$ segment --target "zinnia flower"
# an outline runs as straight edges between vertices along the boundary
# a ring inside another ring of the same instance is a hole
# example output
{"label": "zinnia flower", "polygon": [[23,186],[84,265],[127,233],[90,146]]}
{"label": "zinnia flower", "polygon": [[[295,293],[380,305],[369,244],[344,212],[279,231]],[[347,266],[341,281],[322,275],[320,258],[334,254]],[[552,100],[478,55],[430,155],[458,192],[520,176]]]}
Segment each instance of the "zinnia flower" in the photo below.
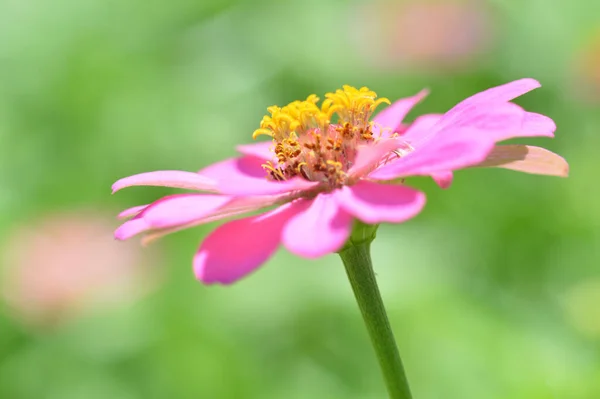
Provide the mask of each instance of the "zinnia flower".
{"label": "zinnia flower", "polygon": [[49,327],[82,315],[94,310],[132,302],[152,289],[159,280],[158,270],[153,267],[161,253],[155,251],[145,253],[136,245],[119,245],[109,238],[113,227],[106,220],[106,214],[88,210],[44,215],[33,222],[20,225],[10,231],[0,251],[0,264],[5,265],[0,270],[0,298],[6,301],[12,313],[24,322],[34,326]]}
{"label": "zinnia flower", "polygon": [[417,215],[425,204],[425,194],[401,183],[408,176],[429,175],[442,187],[448,187],[453,179],[452,171],[472,166],[498,166],[536,174],[567,175],[567,164],[562,158],[544,149],[520,145],[494,146],[497,142],[515,137],[552,136],[556,125],[546,116],[526,111],[509,101],[540,86],[534,79],[523,79],[473,95],[442,115],[432,114],[420,116],[412,124],[402,124],[403,118],[428,93],[424,90],[412,97],[398,100],[370,119],[377,106],[390,101],[365,88],[358,89],[348,86],[327,95],[321,105],[317,96],[311,95],[304,101],[295,101],[283,107],[271,106],[253,136],[268,135],[273,141],[237,147],[242,156],[214,164],[196,173],[181,171],[159,171],[139,174],[119,180],[113,186],[113,192],[129,186],[163,186],[195,190],[200,192],[166,196],[149,205],[135,207],[123,212],[122,217],[134,217],[115,230],[115,238],[123,240],[146,231],[148,240],[185,228],[271,207],[264,213],[229,221],[217,228],[204,240],[193,260],[195,275],[204,283],[231,283],[252,272],[270,258],[280,244],[296,255],[311,259],[339,251],[350,237],[354,219],[370,224],[403,222]]}
{"label": "zinnia flower", "polygon": [[358,4],[353,18],[361,20],[354,32],[355,39],[361,41],[360,51],[365,53],[365,60],[378,68],[394,70],[401,68],[444,71],[468,67],[476,59],[487,52],[494,39],[494,21],[487,3],[476,0],[472,1],[458,0],[433,1],[422,0],[406,0],[402,1],[386,1]]}

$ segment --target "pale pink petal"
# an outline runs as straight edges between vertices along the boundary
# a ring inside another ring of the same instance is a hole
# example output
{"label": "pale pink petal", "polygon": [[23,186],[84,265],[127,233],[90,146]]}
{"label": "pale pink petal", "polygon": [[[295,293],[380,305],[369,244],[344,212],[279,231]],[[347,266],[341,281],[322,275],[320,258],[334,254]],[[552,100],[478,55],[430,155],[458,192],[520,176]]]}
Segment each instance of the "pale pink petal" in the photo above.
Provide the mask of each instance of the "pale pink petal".
{"label": "pale pink petal", "polygon": [[[492,88],[476,94],[462,101],[447,112],[438,125],[439,129],[455,126],[459,124],[462,126],[472,123],[477,123],[477,119],[481,119],[490,118],[491,110],[498,114],[502,114],[511,121],[505,119],[505,125],[511,124],[505,127],[504,132],[515,126],[515,119],[522,118],[517,110],[521,108],[508,102],[540,86],[536,80],[527,78],[515,81],[507,84]],[[482,125],[487,122],[482,121],[478,123]],[[500,117],[494,118],[499,121]],[[526,112],[521,109],[521,113]],[[519,119],[519,124],[521,123],[521,119]]]}
{"label": "pale pink petal", "polygon": [[383,166],[369,174],[369,178],[380,180],[387,180],[414,175],[431,175],[435,173],[450,171],[467,167],[482,162],[493,148],[494,141],[481,135],[479,131],[465,129],[457,130],[453,134],[440,137],[418,150],[408,153],[398,160]]}
{"label": "pale pink petal", "polygon": [[442,118],[443,114],[427,114],[417,117],[413,123],[409,125],[405,132],[401,137],[404,140],[410,142],[412,147],[417,148],[419,143],[425,141],[421,138],[430,136],[432,131],[439,120]]}
{"label": "pale pink petal", "polygon": [[527,112],[517,105],[512,103],[501,103],[497,104],[481,104],[467,112],[459,114],[445,114],[437,125],[441,129],[436,135],[436,139],[439,139],[440,135],[452,135],[454,129],[466,127],[473,129],[479,130],[480,134],[493,139],[499,141],[518,136],[523,129],[523,125],[527,115]]}
{"label": "pale pink petal", "polygon": [[148,205],[142,205],[130,208],[129,208],[119,213],[117,217],[121,219],[123,218],[127,218],[135,216],[145,209]]}
{"label": "pale pink petal", "polygon": [[[163,235],[186,228],[261,209],[270,206],[283,203],[289,200],[286,196],[279,195],[273,196],[236,197],[217,195],[187,194],[179,194],[161,198],[150,205],[133,219],[123,224],[115,233],[115,238],[123,240],[138,234],[152,230],[155,233],[165,233]],[[148,238],[142,241],[147,242]]]}
{"label": "pale pink petal", "polygon": [[296,202],[307,208],[300,211],[288,221],[283,230],[282,241],[285,247],[291,252],[297,255],[308,258],[316,258],[339,250],[349,237],[352,227],[352,216],[342,209],[331,194],[319,194],[313,201],[301,199]]}
{"label": "pale pink petal", "polygon": [[239,174],[245,178],[262,179],[266,179],[266,173],[262,165],[266,162],[265,161],[254,156],[244,156],[242,157],[230,158],[210,165],[200,170],[198,174],[205,176],[212,180],[217,181],[224,179],[238,178]]}
{"label": "pale pink petal", "polygon": [[346,186],[334,193],[336,199],[342,208],[360,220],[369,224],[375,224],[383,222],[389,222],[398,223],[403,222],[417,215],[422,209],[425,203],[425,195],[419,191],[403,185],[381,184],[366,181],[362,181],[352,186]]}
{"label": "pale pink petal", "polygon": [[155,228],[164,228],[188,223],[194,220],[202,218],[211,214],[228,204],[233,198],[229,196],[217,195],[187,195],[183,194],[166,197],[152,204],[141,213],[140,217],[149,222]]}
{"label": "pale pink petal", "polygon": [[410,143],[413,148],[418,148],[432,140],[437,135],[459,127],[468,127],[481,130],[481,133],[500,141],[515,137],[547,136],[552,137],[556,127],[551,119],[539,114],[526,112],[520,106],[507,102],[533,89],[539,87],[539,83],[532,79],[524,79],[484,91],[473,96],[461,102],[446,113],[437,121],[433,118],[427,118],[421,123],[411,125],[402,137]]}
{"label": "pale pink petal", "polygon": [[537,113],[527,112],[525,116],[521,130],[516,137],[535,137],[537,136],[554,137],[554,133],[556,129],[556,125],[552,119],[546,116]]}
{"label": "pale pink petal", "polygon": [[200,218],[191,221],[191,222],[171,227],[162,228],[158,229],[154,229],[142,238],[142,244],[146,245],[166,235],[185,229],[211,222],[217,221],[255,211],[270,206],[284,204],[291,199],[286,195],[274,195],[272,196],[264,196],[236,197],[212,213]]}
{"label": "pale pink petal", "polygon": [[[533,79],[526,78],[495,87],[476,94],[460,102],[445,114],[443,120],[440,124],[439,128],[450,125],[457,120],[462,118],[467,113],[475,112],[475,115],[480,117],[486,113],[493,105],[504,104],[540,86],[539,82]],[[428,140],[433,135],[428,130],[439,122],[433,114],[431,119],[425,115],[422,126],[417,125],[418,118],[406,132],[403,138],[411,140],[411,145],[416,148],[423,142]],[[417,129],[410,133],[410,128]]]}
{"label": "pale pink petal", "polygon": [[143,232],[151,229],[152,227],[147,221],[141,218],[135,218],[122,224],[114,233],[114,237],[119,240],[125,240]]}
{"label": "pale pink petal", "polygon": [[240,219],[223,224],[210,234],[203,242],[193,261],[194,271],[198,279],[207,284],[217,283],[230,284],[254,271],[270,258],[279,246],[283,226],[289,218],[301,209],[294,203],[290,203],[264,214]]}
{"label": "pale pink petal", "polygon": [[[405,133],[400,137],[410,143],[415,150],[419,150],[419,145],[425,142],[424,138],[431,136],[431,132],[435,132],[435,126],[440,119],[442,118],[443,114],[425,114],[415,119],[415,121],[407,128]],[[453,180],[453,173],[449,171],[433,173],[432,177],[439,186],[444,189],[449,188]]]}
{"label": "pale pink petal", "polygon": [[532,174],[548,175],[564,177],[568,176],[569,166],[565,159],[554,153],[543,148],[524,145],[497,145],[483,162],[474,166],[487,167],[499,167]]}
{"label": "pale pink petal", "polygon": [[436,134],[436,139],[443,134],[452,134],[452,129],[466,127],[480,130],[480,134],[498,141],[519,137],[528,137],[541,136],[552,137],[556,127],[552,119],[539,114],[527,112],[517,105],[512,103],[503,103],[499,104],[490,104],[474,109],[469,112],[460,115],[451,121],[447,120],[445,116],[436,126],[442,130]]}
{"label": "pale pink petal", "polygon": [[236,147],[237,151],[244,155],[253,156],[257,157],[265,161],[270,160],[274,158],[274,153],[272,149],[274,146],[272,141],[265,142],[261,142],[243,145],[239,145]]}
{"label": "pale pink petal", "polygon": [[381,161],[386,159],[388,155],[393,156],[392,151],[399,149],[409,151],[410,149],[403,140],[395,138],[387,138],[376,141],[372,144],[358,147],[357,154],[354,164],[348,171],[348,176],[358,177],[362,176],[376,168]]}
{"label": "pale pink petal", "polygon": [[525,78],[485,90],[470,97],[462,101],[454,107],[447,113],[451,114],[458,113],[465,111],[465,109],[478,104],[501,103],[506,103],[535,89],[541,87],[540,83],[534,79],[529,78]]}
{"label": "pale pink petal", "polygon": [[126,222],[115,231],[115,237],[120,240],[124,240],[142,232],[147,230],[164,228],[187,224],[195,220],[200,219],[215,212],[233,199],[232,197],[216,195],[190,194],[178,194],[161,198],[148,206],[132,220]]}
{"label": "pale pink petal", "polygon": [[283,193],[306,190],[317,186],[318,182],[311,182],[301,178],[296,178],[284,181],[271,181],[267,179],[267,173],[263,168],[264,160],[253,156],[244,156],[244,157],[229,159],[212,165],[200,171],[199,174],[206,176],[217,181],[217,189],[221,194],[238,195],[267,195]]}
{"label": "pale pink petal", "polygon": [[183,171],[170,170],[168,171],[159,171],[142,173],[124,178],[119,180],[113,184],[112,189],[114,193],[126,187],[137,186],[160,186],[178,188],[202,191],[215,191],[215,182],[209,178],[195,173]]}
{"label": "pale pink petal", "polygon": [[453,172],[449,171],[445,171],[443,172],[437,172],[432,174],[431,176],[436,183],[437,183],[440,188],[445,189],[449,188],[451,185],[453,181]]}
{"label": "pale pink petal", "polygon": [[414,96],[397,100],[376,115],[373,120],[374,123],[373,130],[375,137],[388,137],[399,129],[403,120],[413,107],[428,95],[428,90],[423,90]]}

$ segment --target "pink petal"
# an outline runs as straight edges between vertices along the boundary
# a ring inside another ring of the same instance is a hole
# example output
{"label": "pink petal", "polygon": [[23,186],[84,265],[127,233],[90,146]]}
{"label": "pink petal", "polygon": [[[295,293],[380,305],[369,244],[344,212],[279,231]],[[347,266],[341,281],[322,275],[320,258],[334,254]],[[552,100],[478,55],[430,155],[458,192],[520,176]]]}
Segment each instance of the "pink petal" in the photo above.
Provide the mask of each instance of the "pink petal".
{"label": "pink petal", "polygon": [[117,217],[121,219],[122,218],[127,218],[135,216],[145,209],[148,205],[142,205],[130,208],[129,208],[119,213]]}
{"label": "pink petal", "polygon": [[143,232],[151,229],[152,227],[147,221],[141,218],[137,219],[135,218],[122,224],[114,233],[114,237],[119,240],[125,240]]}
{"label": "pink petal", "polygon": [[436,183],[437,183],[440,188],[445,189],[449,188],[451,185],[453,181],[453,172],[449,171],[445,171],[443,172],[437,172],[432,174],[431,176]]}
{"label": "pink petal", "polygon": [[[513,82],[489,89],[474,95],[462,101],[446,113],[440,123],[440,128],[454,125],[460,120],[462,121],[461,125],[465,125],[468,119],[480,118],[491,110],[499,106],[506,105],[513,99],[541,86],[536,80],[527,78],[519,80]],[[506,107],[503,112],[510,113]],[[509,116],[515,118],[514,113]],[[512,107],[517,107],[514,103]],[[475,115],[468,115],[474,113]]]}
{"label": "pink petal", "polygon": [[517,105],[507,102],[519,95],[540,86],[537,81],[530,79],[525,79],[491,89],[466,99],[453,108],[436,121],[435,117],[424,119],[421,123],[418,119],[408,129],[402,137],[410,143],[414,148],[418,148],[436,137],[443,132],[461,127],[467,127],[481,130],[481,133],[498,141],[516,137],[548,136],[552,137],[556,127],[551,119],[543,115],[527,112]]}
{"label": "pink petal", "polygon": [[149,222],[155,228],[163,228],[188,223],[191,221],[202,218],[213,213],[233,200],[233,197],[218,195],[182,195],[166,197],[152,204],[141,213],[140,217]]}
{"label": "pink petal", "polygon": [[125,240],[146,230],[171,227],[186,224],[209,215],[225,205],[232,200],[232,197],[215,195],[191,194],[178,194],[161,198],[148,206],[139,214],[133,219],[120,226],[115,232],[115,237],[120,240]]}
{"label": "pink petal", "polygon": [[556,125],[552,119],[544,115],[539,114],[530,112],[527,112],[520,132],[517,137],[535,137],[537,136],[554,137],[554,133],[556,129]]}
{"label": "pink petal", "polygon": [[[418,150],[419,144],[423,144],[428,136],[430,136],[432,131],[435,132],[435,126],[440,119],[442,118],[443,114],[426,114],[417,118],[407,129],[405,133],[401,136],[404,140],[408,141],[415,150]],[[443,189],[449,188],[453,180],[453,173],[449,171],[435,173],[431,176],[437,184]]]}
{"label": "pink petal", "polygon": [[363,176],[378,166],[378,165],[386,156],[391,154],[391,152],[400,148],[406,148],[406,144],[403,140],[395,138],[385,138],[377,141],[370,145],[366,145],[358,147],[357,154],[354,164],[348,171],[348,175],[355,177]]}
{"label": "pink petal", "polygon": [[380,137],[379,134],[383,137],[388,137],[395,132],[397,132],[403,120],[413,107],[429,94],[428,90],[423,90],[414,96],[397,100],[376,115],[373,120],[374,123],[373,130],[375,137]]}
{"label": "pink petal", "polygon": [[360,220],[369,224],[375,224],[383,222],[389,222],[398,223],[403,222],[417,215],[422,209],[425,203],[425,194],[404,185],[380,184],[366,181],[362,181],[352,186],[346,186],[334,193],[336,199],[342,208]]}
{"label": "pink petal", "polygon": [[424,142],[423,137],[428,137],[433,129],[437,122],[442,118],[443,114],[425,114],[415,119],[415,121],[409,126],[405,132],[401,137],[404,140],[408,141],[414,148],[418,148],[418,143]]}
{"label": "pink petal", "polygon": [[305,207],[288,221],[283,230],[282,241],[285,247],[291,252],[297,255],[308,258],[316,258],[337,251],[344,245],[350,234],[352,226],[352,216],[342,209],[331,194],[320,194],[311,201],[302,199],[297,201],[300,206]]}
{"label": "pink petal", "polygon": [[253,156],[257,157],[265,161],[270,160],[274,158],[274,152],[271,150],[274,146],[272,141],[262,142],[236,146],[237,151],[244,155]]}
{"label": "pink petal", "polygon": [[521,130],[526,116],[526,112],[522,108],[515,104],[511,103],[505,103],[493,104],[480,104],[466,112],[458,114],[445,114],[437,125],[441,131],[436,136],[437,139],[441,134],[452,135],[454,129],[466,127],[479,130],[480,134],[498,141],[517,136]]}
{"label": "pink petal", "polygon": [[195,274],[199,280],[207,284],[217,283],[230,284],[254,271],[270,258],[276,250],[280,242],[282,229],[287,220],[299,210],[298,205],[290,203],[282,206],[270,212],[260,215],[232,221],[222,225],[210,234],[203,242],[193,261]]}
{"label": "pink petal", "polygon": [[568,176],[569,166],[565,159],[554,153],[543,148],[524,145],[501,145],[495,147],[485,160],[482,163],[474,166],[489,167],[499,167],[527,173],[564,177]]}
{"label": "pink petal", "polygon": [[529,78],[525,78],[488,89],[482,92],[476,94],[462,101],[449,111],[450,114],[462,112],[467,108],[477,104],[498,103],[506,103],[535,89],[541,87],[540,83],[534,79]]}
{"label": "pink petal", "polygon": [[243,156],[245,157],[229,159],[212,165],[200,171],[199,173],[212,179],[217,181],[216,187],[220,193],[234,195],[266,195],[292,192],[305,190],[316,187],[318,182],[312,182],[299,178],[292,179],[285,181],[273,181],[267,180],[267,174],[263,168],[264,160],[253,156]]}
{"label": "pink petal", "polygon": [[285,203],[290,200],[284,195],[277,195],[275,196],[264,196],[242,197],[237,197],[213,213],[204,217],[192,221],[188,223],[160,229],[155,229],[151,232],[142,238],[142,244],[146,245],[166,235],[185,229],[211,222],[217,221],[255,211],[266,207]]}
{"label": "pink petal", "polygon": [[469,129],[455,130],[452,135],[444,135],[444,137],[438,137],[427,145],[408,154],[396,161],[383,166],[369,174],[369,178],[380,180],[387,180],[414,175],[430,175],[440,172],[445,172],[463,168],[482,162],[493,148],[494,141],[482,136],[479,131],[474,131]]}
{"label": "pink petal", "polygon": [[477,108],[463,114],[455,114],[455,118],[447,119],[446,115],[442,119],[436,126],[442,129],[436,135],[437,138],[442,134],[453,134],[452,129],[466,127],[481,130],[480,134],[498,141],[519,137],[547,136],[552,137],[556,127],[552,119],[539,114],[527,112],[517,105],[512,103],[503,103],[499,104],[491,104],[481,105]]}
{"label": "pink petal", "polygon": [[137,186],[161,186],[194,190],[205,191],[215,191],[215,182],[208,178],[192,172],[169,170],[171,171],[159,171],[142,173],[124,178],[119,180],[113,184],[112,189],[114,193],[126,187]]}

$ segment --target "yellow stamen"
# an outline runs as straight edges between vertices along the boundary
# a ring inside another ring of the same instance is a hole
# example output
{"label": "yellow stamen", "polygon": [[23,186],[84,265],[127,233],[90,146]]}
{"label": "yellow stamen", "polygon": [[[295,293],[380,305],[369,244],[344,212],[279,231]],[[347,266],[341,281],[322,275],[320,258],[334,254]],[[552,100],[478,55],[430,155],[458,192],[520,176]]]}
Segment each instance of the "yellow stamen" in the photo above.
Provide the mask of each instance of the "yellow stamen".
{"label": "yellow stamen", "polygon": [[253,133],[252,138],[255,139],[259,136],[262,135],[266,135],[272,137],[273,137],[273,131],[269,129],[265,129],[261,128],[262,129],[256,129]]}
{"label": "yellow stamen", "polygon": [[[375,140],[370,116],[381,103],[390,103],[387,98],[377,98],[376,93],[365,87],[358,88],[345,85],[333,93],[327,93],[320,107],[318,103],[320,98],[311,93],[304,101],[294,101],[282,107],[272,106],[267,108],[269,114],[261,119],[260,127],[253,132],[253,138],[263,135],[272,136],[275,165],[270,163],[263,165],[273,179],[281,180],[300,175],[309,180],[326,180],[335,185],[346,178],[346,171],[354,161],[357,145]],[[337,115],[337,119],[332,126],[333,117]]]}

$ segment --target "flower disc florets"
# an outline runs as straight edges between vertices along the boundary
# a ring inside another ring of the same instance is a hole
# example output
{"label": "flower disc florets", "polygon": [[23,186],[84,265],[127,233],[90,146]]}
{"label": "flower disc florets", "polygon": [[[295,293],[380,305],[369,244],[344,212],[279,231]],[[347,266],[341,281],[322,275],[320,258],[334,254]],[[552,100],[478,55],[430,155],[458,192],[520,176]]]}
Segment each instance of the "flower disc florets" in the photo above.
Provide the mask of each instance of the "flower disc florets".
{"label": "flower disc florets", "polygon": [[324,183],[331,188],[340,187],[348,182],[347,172],[354,163],[359,145],[371,143],[376,139],[373,134],[373,124],[370,120],[371,115],[380,103],[390,103],[387,98],[377,99],[376,93],[365,87],[359,89],[347,85],[333,93],[327,93],[321,107],[317,105],[319,98],[313,94],[304,101],[295,101],[283,107],[273,106],[268,108],[269,114],[263,118],[259,128],[253,133],[253,138],[263,134],[273,138],[274,159],[263,165],[270,179],[280,181],[300,176],[307,180]]}

